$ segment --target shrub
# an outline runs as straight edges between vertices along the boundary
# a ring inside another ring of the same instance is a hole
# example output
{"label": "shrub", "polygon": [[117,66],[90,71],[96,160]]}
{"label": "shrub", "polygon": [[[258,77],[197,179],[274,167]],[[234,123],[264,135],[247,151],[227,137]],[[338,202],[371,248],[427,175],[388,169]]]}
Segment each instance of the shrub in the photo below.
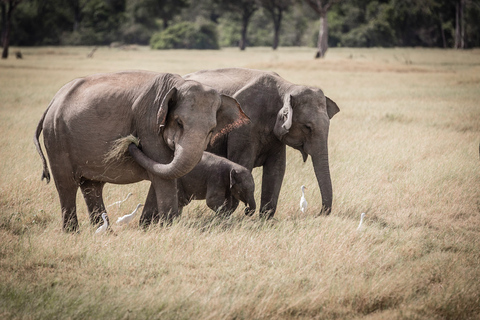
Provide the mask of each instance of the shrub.
{"label": "shrub", "polygon": [[181,22],[153,35],[150,40],[150,45],[152,49],[219,49],[217,30],[215,25],[210,23],[198,25],[191,22]]}

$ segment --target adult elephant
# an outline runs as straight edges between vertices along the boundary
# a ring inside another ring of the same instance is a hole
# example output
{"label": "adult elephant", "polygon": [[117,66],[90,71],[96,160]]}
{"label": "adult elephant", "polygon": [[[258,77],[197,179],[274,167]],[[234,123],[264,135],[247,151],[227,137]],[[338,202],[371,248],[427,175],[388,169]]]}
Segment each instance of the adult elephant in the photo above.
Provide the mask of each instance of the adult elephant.
{"label": "adult elephant", "polygon": [[257,70],[234,68],[227,69],[205,70],[183,76],[189,80],[195,80],[212,87],[222,93],[233,96],[241,105],[251,122],[243,127],[230,133],[208,150],[225,157],[251,170],[255,167],[263,166],[261,205],[261,213],[262,217],[271,218],[275,213],[286,166],[286,144],[300,151],[305,162],[309,154],[312,158],[313,165],[323,202],[322,210],[328,215],[331,211],[333,194],[329,168],[328,151],[328,136],[330,120],[339,110],[335,102],[325,96],[320,89],[291,83],[282,78],[276,73]]}
{"label": "adult elephant", "polygon": [[[209,142],[225,132],[248,121],[237,101],[195,81],[187,81],[178,75],[138,71],[94,75],[74,80],[62,87],[54,97],[37,126],[34,142],[43,162],[43,178],[50,180],[50,174],[38,139],[43,129],[44,142],[61,205],[64,230],[76,230],[78,226],[76,211],[76,194],[79,186],[87,205],[91,222],[96,224],[105,210],[102,193],[105,183],[126,184],[146,180],[151,180],[156,215],[143,219],[141,223],[149,224],[154,219],[162,218],[168,220],[175,216],[178,210],[176,179],[188,173],[200,160]],[[131,135],[140,139],[141,150],[132,144],[129,149],[135,160],[129,157],[126,151],[117,158],[106,162],[106,156],[118,140]]]}

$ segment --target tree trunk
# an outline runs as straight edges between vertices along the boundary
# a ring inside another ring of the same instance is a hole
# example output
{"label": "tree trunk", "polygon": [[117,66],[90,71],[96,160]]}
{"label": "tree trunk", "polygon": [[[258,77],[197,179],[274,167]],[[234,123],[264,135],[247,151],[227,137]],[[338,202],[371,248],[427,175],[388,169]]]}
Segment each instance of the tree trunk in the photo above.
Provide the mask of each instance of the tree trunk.
{"label": "tree trunk", "polygon": [[465,25],[464,14],[465,4],[465,0],[460,0],[460,12],[461,30],[461,39],[460,43],[461,49],[464,49],[465,47]]}
{"label": "tree trunk", "polygon": [[447,44],[446,40],[445,31],[443,23],[442,15],[439,15],[440,28],[442,37],[443,44],[443,48],[447,48]]}
{"label": "tree trunk", "polygon": [[275,14],[275,8],[273,8],[272,13],[271,11],[274,25],[274,36],[272,48],[275,50],[278,48],[279,44],[279,37],[281,25],[282,17],[282,9],[278,8],[278,14]]}
{"label": "tree trunk", "polygon": [[464,23],[463,18],[464,4],[464,0],[458,0],[455,5],[456,7],[455,29],[455,41],[454,48],[459,49],[464,49]]}
{"label": "tree trunk", "polygon": [[3,47],[4,37],[5,39],[6,25],[6,3],[2,1],[0,1],[1,15],[1,31],[0,42],[2,45]]}
{"label": "tree trunk", "polygon": [[240,50],[245,50],[246,46],[247,36],[247,32],[249,20],[249,17],[244,16],[242,19],[242,23],[241,38],[239,45]]}
{"label": "tree trunk", "polygon": [[323,10],[320,15],[320,26],[318,39],[317,44],[317,49],[316,58],[324,58],[327,50],[328,48],[328,23],[327,19],[326,10]]}
{"label": "tree trunk", "polygon": [[11,16],[13,9],[13,4],[9,1],[6,6],[8,6],[6,14],[6,18],[4,26],[5,28],[4,32],[2,34],[2,44],[3,48],[2,55],[2,59],[7,59],[9,54],[9,40],[10,36],[11,20]]}
{"label": "tree trunk", "polygon": [[79,31],[80,22],[81,18],[80,16],[81,14],[79,10],[79,8],[75,8],[76,10],[74,12],[73,32],[75,32]]}
{"label": "tree trunk", "polygon": [[13,12],[16,7],[21,1],[22,0],[9,0],[5,5],[5,9],[2,5],[2,10],[6,10],[6,18],[4,23],[4,27],[5,29],[3,34],[2,32],[2,47],[3,45],[2,59],[7,59],[9,54],[9,42],[10,38],[11,22]]}
{"label": "tree trunk", "polygon": [[278,48],[279,42],[280,24],[274,26],[274,36],[273,43],[272,47],[274,51],[275,50]]}
{"label": "tree trunk", "polygon": [[8,25],[4,36],[4,37],[2,45],[3,45],[2,58],[3,59],[7,59],[9,54],[9,31],[10,27]]}

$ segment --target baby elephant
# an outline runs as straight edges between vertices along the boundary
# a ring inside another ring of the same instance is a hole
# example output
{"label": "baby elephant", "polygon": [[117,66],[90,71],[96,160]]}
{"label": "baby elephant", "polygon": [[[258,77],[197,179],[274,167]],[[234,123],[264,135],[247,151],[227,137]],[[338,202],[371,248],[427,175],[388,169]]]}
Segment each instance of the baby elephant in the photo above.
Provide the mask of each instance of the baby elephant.
{"label": "baby elephant", "polygon": [[236,208],[240,200],[246,204],[245,215],[251,216],[256,211],[256,205],[254,197],[254,181],[252,175],[248,169],[225,158],[206,152],[204,152],[201,160],[193,170],[181,178],[177,179],[178,203],[179,212],[181,212],[184,206],[188,205],[191,200],[199,200],[206,199],[206,203],[208,207],[215,211],[225,215],[231,214]]}

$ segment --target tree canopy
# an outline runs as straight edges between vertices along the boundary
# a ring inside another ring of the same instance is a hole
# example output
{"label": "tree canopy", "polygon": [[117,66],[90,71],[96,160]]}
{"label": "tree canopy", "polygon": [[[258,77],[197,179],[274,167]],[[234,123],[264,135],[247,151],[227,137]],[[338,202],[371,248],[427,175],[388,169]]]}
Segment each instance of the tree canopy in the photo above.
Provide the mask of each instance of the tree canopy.
{"label": "tree canopy", "polygon": [[[201,0],[67,0],[32,0],[0,0],[2,47],[8,33],[10,45],[22,46],[49,45],[108,45],[113,42],[129,44],[151,44],[151,38],[155,35],[155,43],[164,43],[164,47],[181,47],[182,43],[172,43],[178,32],[193,40],[198,34],[203,37],[201,41],[192,41],[187,44],[188,48],[204,47],[213,48],[220,46],[238,46],[244,49],[249,46],[318,46],[320,24],[319,11],[312,10],[312,3],[330,4],[325,16],[329,31],[327,47],[347,46],[352,47],[374,47],[411,46],[471,48],[480,46],[480,0],[346,0],[332,1],[310,0],[247,0],[237,1]],[[169,45],[163,40],[159,34],[169,37]]]}

